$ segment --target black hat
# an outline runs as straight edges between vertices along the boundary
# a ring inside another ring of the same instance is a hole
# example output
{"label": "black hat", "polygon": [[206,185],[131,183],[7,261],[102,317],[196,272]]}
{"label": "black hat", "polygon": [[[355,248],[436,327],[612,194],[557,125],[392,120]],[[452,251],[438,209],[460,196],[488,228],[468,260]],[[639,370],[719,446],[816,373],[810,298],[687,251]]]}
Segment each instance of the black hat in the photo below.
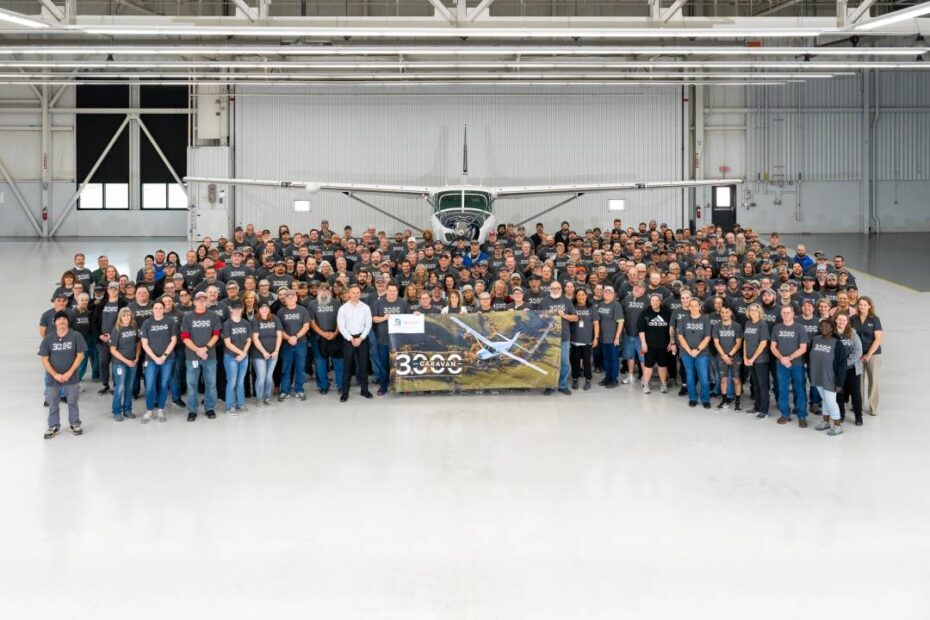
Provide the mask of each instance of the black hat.
{"label": "black hat", "polygon": [[57,311],[54,316],[54,320],[56,321],[61,318],[63,318],[68,319],[70,324],[71,317],[66,311],[62,310],[61,311]]}
{"label": "black hat", "polygon": [[229,302],[229,306],[230,310],[237,309],[241,309],[243,308],[243,304],[241,300],[240,299],[236,299]]}

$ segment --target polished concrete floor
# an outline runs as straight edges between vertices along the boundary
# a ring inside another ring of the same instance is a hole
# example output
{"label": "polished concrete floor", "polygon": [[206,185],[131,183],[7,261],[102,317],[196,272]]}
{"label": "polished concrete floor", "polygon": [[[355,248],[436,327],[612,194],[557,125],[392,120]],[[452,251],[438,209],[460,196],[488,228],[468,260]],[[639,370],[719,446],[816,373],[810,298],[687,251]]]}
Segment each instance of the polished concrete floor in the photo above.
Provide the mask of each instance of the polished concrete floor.
{"label": "polished concrete floor", "polygon": [[862,274],[858,282],[876,299],[886,330],[882,414],[836,438],[739,414],[689,409],[680,397],[621,389],[560,396],[354,398],[341,407],[333,394],[238,417],[187,423],[175,408],[167,424],[113,423],[106,403],[88,382],[81,401],[86,434],[45,440],[35,324],[59,275],[76,249],[126,265],[152,246],[148,243],[86,240],[79,242],[0,242],[0,260],[11,270],[0,320],[0,372],[6,399],[0,414],[0,530],[5,533],[0,565],[0,616],[7,618],[258,618],[578,618],[927,619],[930,615],[930,497],[927,491],[930,425],[924,390],[930,329],[922,311],[930,297]]}
{"label": "polished concrete floor", "polygon": [[831,256],[839,254],[844,256],[850,268],[867,272],[873,275],[922,292],[930,292],[930,270],[924,267],[930,259],[930,233],[886,233],[881,235],[833,234],[785,235],[782,241],[789,248],[798,243],[805,243],[810,255],[820,249]]}

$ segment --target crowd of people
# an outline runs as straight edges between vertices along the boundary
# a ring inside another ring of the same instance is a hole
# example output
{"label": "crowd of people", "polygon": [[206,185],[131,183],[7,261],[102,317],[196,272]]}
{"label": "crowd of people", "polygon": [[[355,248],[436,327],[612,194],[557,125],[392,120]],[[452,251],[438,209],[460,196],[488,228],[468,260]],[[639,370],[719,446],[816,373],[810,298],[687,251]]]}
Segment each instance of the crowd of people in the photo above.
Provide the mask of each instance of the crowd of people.
{"label": "crowd of people", "polygon": [[46,439],[59,434],[61,402],[67,405],[71,432],[80,435],[79,382],[88,374],[101,385],[98,394],[112,394],[111,415],[116,422],[136,418],[133,401],[144,396],[142,423],[166,421],[166,402],[187,409],[187,421],[195,422],[202,407],[206,418],[214,420],[220,396],[230,417],[247,411],[247,398],[257,409],[293,398],[304,402],[308,375],[322,396],[333,386],[345,403],[354,377],[364,398],[372,398],[368,376],[376,378],[378,397],[388,393],[391,379],[387,320],[390,315],[539,311],[560,317],[562,344],[558,392],[570,396],[574,389],[590,390],[597,372],[604,390],[624,385],[667,393],[677,382],[690,407],[730,409],[768,418],[774,393],[779,425],[795,419],[805,429],[809,413],[822,418],[815,427],[832,435],[842,434],[846,408],[851,406],[856,426],[863,424],[863,411],[878,415],[883,328],[872,299],[861,294],[842,257],[783,246],[776,232],[764,239],[750,229],[671,229],[654,221],[625,229],[618,218],[610,228],[575,231],[567,220],[553,233],[538,223],[531,232],[511,224],[501,225],[483,243],[460,241],[447,247],[426,230],[417,239],[409,229],[390,235],[371,227],[357,235],[349,226],[335,233],[326,221],[306,233],[237,227],[231,239],[206,239],[183,257],[160,249],[147,256],[137,274],[121,273],[102,255],[92,271],[80,253],[54,286],[52,305],[39,319],[40,355],[45,372],[45,401],[49,409]]}

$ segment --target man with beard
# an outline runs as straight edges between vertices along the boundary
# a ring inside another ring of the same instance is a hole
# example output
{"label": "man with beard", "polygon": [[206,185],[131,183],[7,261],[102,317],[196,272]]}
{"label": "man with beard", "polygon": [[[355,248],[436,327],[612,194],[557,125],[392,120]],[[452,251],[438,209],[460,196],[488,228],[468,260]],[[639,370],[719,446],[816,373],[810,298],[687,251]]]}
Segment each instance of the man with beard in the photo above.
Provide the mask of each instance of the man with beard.
{"label": "man with beard", "polygon": [[[549,288],[549,296],[544,298],[540,304],[538,309],[543,312],[547,312],[560,317],[562,325],[561,340],[561,358],[558,385],[559,392],[568,395],[572,394],[569,384],[571,371],[570,360],[570,323],[578,320],[573,303],[562,295],[562,285],[557,281],[552,281]],[[545,393],[552,394],[552,388],[546,388]]]}
{"label": "man with beard", "polygon": [[337,315],[340,302],[333,298],[329,283],[320,283],[317,298],[309,302],[311,337],[310,343],[315,367],[315,377],[319,393],[324,394],[328,393],[330,385],[328,373],[330,361],[332,363],[337,390],[341,393],[343,387],[342,383],[343,377],[341,340],[339,336],[337,324]]}

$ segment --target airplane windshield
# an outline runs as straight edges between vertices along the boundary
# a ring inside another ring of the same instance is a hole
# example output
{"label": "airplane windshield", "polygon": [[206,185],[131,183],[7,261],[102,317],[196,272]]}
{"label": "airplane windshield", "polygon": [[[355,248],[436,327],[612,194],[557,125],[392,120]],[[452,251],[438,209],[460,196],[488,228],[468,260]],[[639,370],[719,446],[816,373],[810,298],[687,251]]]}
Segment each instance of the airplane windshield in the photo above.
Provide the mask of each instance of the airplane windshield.
{"label": "airplane windshield", "polygon": [[[455,209],[461,209],[463,206],[462,201],[463,195],[461,191],[449,191],[438,196],[437,207],[439,211]],[[489,203],[488,196],[482,193],[464,192],[464,209],[489,210]]]}

